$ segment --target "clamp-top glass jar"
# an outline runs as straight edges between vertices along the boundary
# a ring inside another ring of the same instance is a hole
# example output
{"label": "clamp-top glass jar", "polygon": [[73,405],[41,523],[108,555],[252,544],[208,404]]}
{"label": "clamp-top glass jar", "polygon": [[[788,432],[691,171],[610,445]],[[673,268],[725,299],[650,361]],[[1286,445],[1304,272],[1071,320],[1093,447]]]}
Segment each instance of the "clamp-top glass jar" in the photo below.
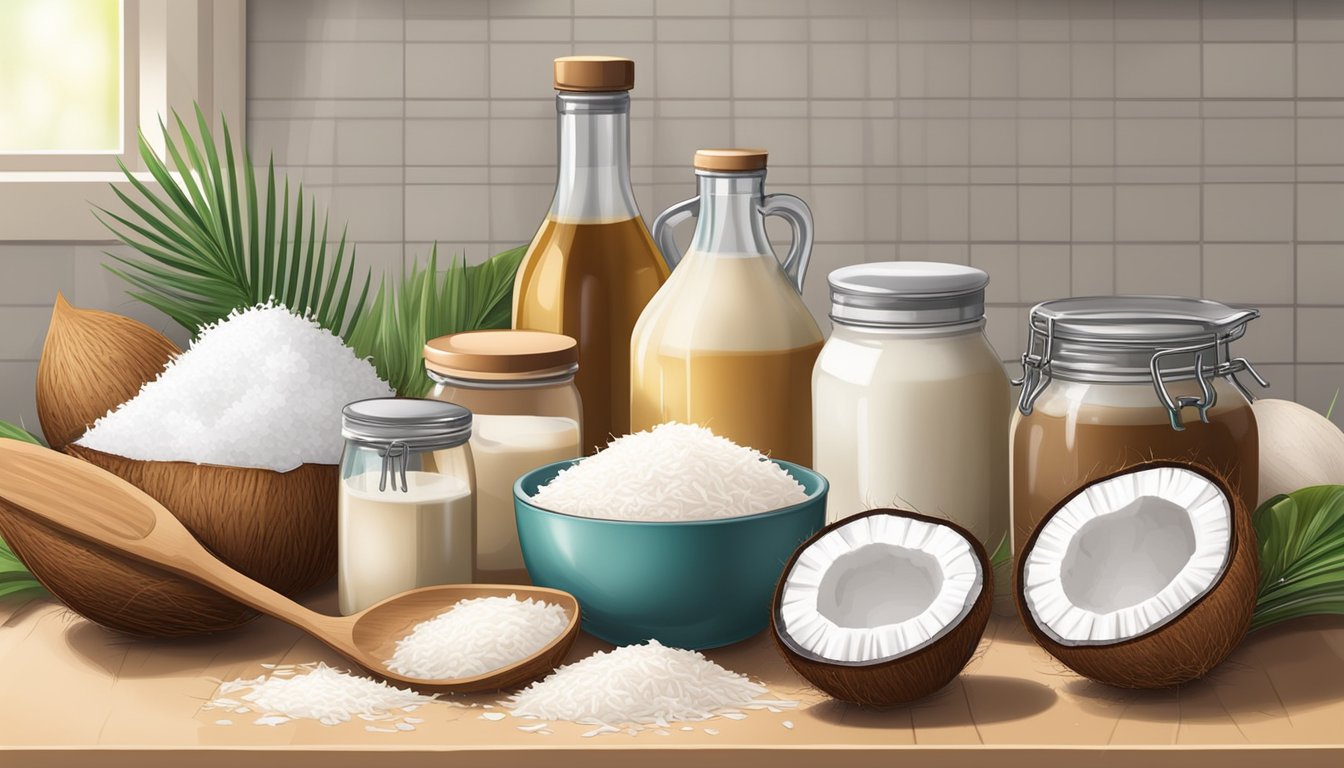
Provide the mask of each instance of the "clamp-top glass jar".
{"label": "clamp-top glass jar", "polygon": [[410,398],[380,398],[353,402],[343,409],[342,435],[347,442],[342,457],[338,511],[339,607],[342,614],[353,614],[383,599],[417,587],[472,582],[474,569],[475,533],[474,470],[468,441],[472,430],[472,413],[456,404]]}
{"label": "clamp-top glass jar", "polygon": [[1187,461],[1226,477],[1232,490],[1251,508],[1255,504],[1258,487],[1258,434],[1250,403],[1252,396],[1236,375],[1246,371],[1262,386],[1268,386],[1246,359],[1233,356],[1229,345],[1244,336],[1248,322],[1259,316],[1258,310],[1194,298],[1147,296],[1116,296],[1063,299],[1041,303],[1030,311],[1028,348],[1022,357],[1022,387],[1012,430],[1012,497],[1015,551],[1020,549],[1041,519],[1065,498],[1092,481],[1149,460]]}

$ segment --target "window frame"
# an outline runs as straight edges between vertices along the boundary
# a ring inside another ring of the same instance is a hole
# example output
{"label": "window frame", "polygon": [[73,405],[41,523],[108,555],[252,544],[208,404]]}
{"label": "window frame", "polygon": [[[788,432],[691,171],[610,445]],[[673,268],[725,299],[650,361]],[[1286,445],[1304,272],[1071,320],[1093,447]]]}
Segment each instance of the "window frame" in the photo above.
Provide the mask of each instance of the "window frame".
{"label": "window frame", "polygon": [[92,213],[98,207],[114,209],[120,205],[112,187],[129,194],[133,189],[116,165],[119,158],[145,185],[155,186],[139,156],[138,132],[142,130],[150,146],[162,156],[164,149],[158,121],[171,122],[173,110],[194,126],[193,102],[216,124],[221,114],[227,119],[237,147],[245,144],[246,0],[125,0],[123,142],[121,154],[62,154],[0,155],[0,241],[108,242],[111,235]]}
{"label": "window frame", "polygon": [[121,145],[120,151],[90,152],[85,153],[54,151],[46,151],[26,153],[0,153],[0,171],[50,172],[55,171],[118,171],[117,160],[134,160],[136,154],[136,132],[139,109],[140,74],[140,27],[139,0],[120,0],[122,29],[121,52],[121,81],[122,99],[119,114]]}

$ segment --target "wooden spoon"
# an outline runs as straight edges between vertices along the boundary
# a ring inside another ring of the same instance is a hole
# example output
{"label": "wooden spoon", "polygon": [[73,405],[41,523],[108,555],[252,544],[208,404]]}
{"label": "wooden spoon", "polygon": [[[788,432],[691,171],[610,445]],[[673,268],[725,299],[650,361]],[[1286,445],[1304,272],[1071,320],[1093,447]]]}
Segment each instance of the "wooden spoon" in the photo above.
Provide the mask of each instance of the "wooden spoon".
{"label": "wooden spoon", "polygon": [[[393,596],[351,616],[336,617],[317,613],[244,576],[211,555],[168,510],[139,489],[116,476],[84,461],[33,444],[0,439],[0,496],[18,512],[83,539],[178,574],[294,626],[316,638],[375,675],[428,692],[467,692],[516,688],[547,673],[561,663],[579,632],[580,610],[577,600],[567,592],[539,587],[473,584],[426,587]],[[469,678],[428,680],[407,677],[387,669],[383,663],[392,657],[397,641],[410,633],[415,624],[438,615],[463,598],[514,595],[562,605],[570,617],[565,633],[530,657],[506,667]]]}

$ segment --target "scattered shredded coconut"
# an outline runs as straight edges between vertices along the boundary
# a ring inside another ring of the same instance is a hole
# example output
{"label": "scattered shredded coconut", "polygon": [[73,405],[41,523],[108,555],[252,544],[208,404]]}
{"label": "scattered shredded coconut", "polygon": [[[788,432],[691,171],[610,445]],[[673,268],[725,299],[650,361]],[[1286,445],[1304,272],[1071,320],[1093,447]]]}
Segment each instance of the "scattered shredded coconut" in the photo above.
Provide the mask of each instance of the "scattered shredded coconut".
{"label": "scattered shredded coconut", "polygon": [[101,417],[76,444],[97,450],[139,460],[182,461],[289,471],[304,463],[337,464],[342,450],[339,413],[349,401],[394,395],[369,361],[360,359],[334,334],[280,306],[268,304],[235,311],[217,323],[202,327],[191,347],[171,361],[154,381],[146,383],[135,397]]}
{"label": "scattered shredded coconut", "polygon": [[[319,663],[301,665],[293,670],[295,674],[284,676],[272,675],[221,683],[217,696],[205,705],[204,709],[225,709],[240,713],[254,711],[262,716],[252,722],[257,725],[277,725],[292,719],[314,719],[325,725],[335,725],[359,716],[362,720],[387,721],[393,726],[387,730],[367,726],[365,730],[386,730],[397,732],[398,710],[405,712],[433,699],[406,689],[399,689],[369,678],[352,675]],[[246,691],[236,699],[228,695]],[[239,698],[251,706],[239,706]]]}
{"label": "scattered shredded coconut", "polygon": [[410,634],[398,641],[393,657],[385,663],[389,669],[400,674],[423,680],[445,680],[472,677],[516,663],[533,655],[562,635],[570,622],[563,606],[530,599],[519,601],[515,595],[461,600],[442,614],[416,625]]}
{"label": "scattered shredded coconut", "polygon": [[618,438],[596,454],[561,472],[531,498],[534,504],[545,509],[578,516],[638,521],[676,521],[726,518],[755,514],[800,503],[808,498],[804,488],[783,469],[756,450],[742,447],[702,426],[672,422]]}
{"label": "scattered shredded coconut", "polygon": [[603,726],[583,735],[587,736],[616,731],[615,724],[665,725],[670,722],[704,721],[726,710],[747,706],[767,689],[722,667],[694,651],[665,647],[653,639],[644,644],[621,647],[609,652],[600,652],[562,668],[510,698],[507,704],[515,716],[551,720],[564,720]]}

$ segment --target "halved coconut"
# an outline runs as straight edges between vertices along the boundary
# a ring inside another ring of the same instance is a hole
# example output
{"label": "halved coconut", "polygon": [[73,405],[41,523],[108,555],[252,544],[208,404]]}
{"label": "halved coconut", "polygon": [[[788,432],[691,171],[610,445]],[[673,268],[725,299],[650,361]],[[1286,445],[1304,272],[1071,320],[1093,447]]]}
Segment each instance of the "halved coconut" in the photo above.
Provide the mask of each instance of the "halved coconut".
{"label": "halved coconut", "polygon": [[1254,535],[1245,506],[1222,479],[1200,468],[1177,463],[1153,462],[1095,481],[1064,500],[1042,520],[1023,548],[1016,564],[1015,594],[1022,619],[1039,644],[1068,667],[1089,678],[1119,687],[1154,688],[1173,686],[1200,678],[1228,656],[1246,633],[1254,608],[1259,577]]}
{"label": "halved coconut", "polygon": [[792,556],[777,587],[772,612],[773,635],[790,666],[811,683],[837,699],[870,706],[889,706],[915,700],[942,688],[960,672],[975,651],[989,618],[993,592],[992,573],[984,547],[966,530],[947,521],[896,509],[876,509],[832,523],[802,545]]}

